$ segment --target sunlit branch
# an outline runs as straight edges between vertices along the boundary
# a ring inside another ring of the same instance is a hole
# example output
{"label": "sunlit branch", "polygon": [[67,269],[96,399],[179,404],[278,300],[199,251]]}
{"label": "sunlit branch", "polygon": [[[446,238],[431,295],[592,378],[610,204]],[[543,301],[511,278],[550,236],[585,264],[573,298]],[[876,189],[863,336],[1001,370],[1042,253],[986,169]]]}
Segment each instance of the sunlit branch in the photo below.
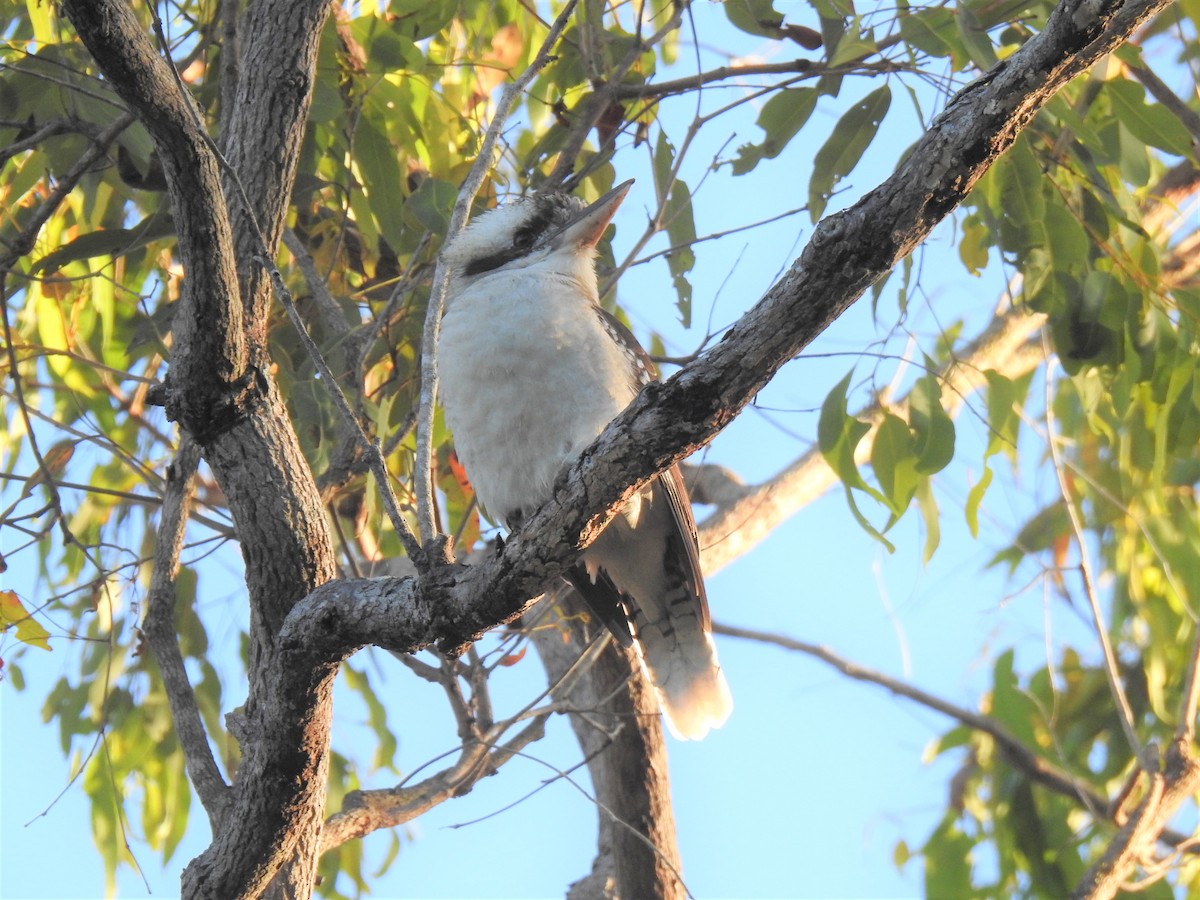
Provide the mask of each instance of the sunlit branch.
{"label": "sunlit branch", "polygon": [[[413,480],[417,506],[418,531],[423,545],[431,550],[437,535],[433,478],[433,425],[438,391],[437,346],[450,276],[439,256],[434,272],[430,297],[423,330],[421,361],[421,387],[416,429],[416,455]],[[447,244],[465,227],[474,199],[494,164],[495,147],[508,116],[517,98],[549,62],[553,50],[574,12],[577,0],[569,0],[555,20],[534,59],[526,69],[505,87],[492,114],[492,119],[482,138],[477,156],[457,195],[446,236]]]}
{"label": "sunlit branch", "polygon": [[[1046,444],[1049,451],[1079,555],[1079,572],[1092,616],[1092,623],[1103,653],[1105,673],[1126,739],[1140,765],[1150,773],[1150,761],[1146,758],[1144,746],[1137,735],[1133,712],[1121,681],[1119,666],[1102,612],[1084,529],[1076,503],[1077,496],[1068,483],[1066,469],[1061,460],[1058,446],[1059,436],[1055,433],[1053,404],[1050,394],[1052,380],[1048,375],[1045,381],[1046,400],[1045,411],[1047,434]],[[1049,340],[1043,335],[1046,356],[1050,358]]]}
{"label": "sunlit branch", "polygon": [[[1048,761],[1029,748],[994,719],[951,703],[899,679],[858,664],[825,647],[769,632],[714,623],[713,633],[771,645],[812,657],[835,669],[846,678],[873,684],[953,719],[970,728],[990,736],[1004,752],[1004,758],[1033,781],[1057,793],[1079,802],[1098,820],[1110,820],[1116,810],[1107,798],[1085,782]],[[1190,837],[1165,828],[1156,838],[1169,845],[1179,846],[1189,841]]]}
{"label": "sunlit branch", "polygon": [[217,767],[186,671],[175,631],[176,581],[180,565],[180,557],[200,454],[198,446],[184,434],[178,453],[168,470],[158,530],[144,630],[149,647],[159,668],[190,778],[207,813],[214,832],[218,829],[230,799],[229,788]]}

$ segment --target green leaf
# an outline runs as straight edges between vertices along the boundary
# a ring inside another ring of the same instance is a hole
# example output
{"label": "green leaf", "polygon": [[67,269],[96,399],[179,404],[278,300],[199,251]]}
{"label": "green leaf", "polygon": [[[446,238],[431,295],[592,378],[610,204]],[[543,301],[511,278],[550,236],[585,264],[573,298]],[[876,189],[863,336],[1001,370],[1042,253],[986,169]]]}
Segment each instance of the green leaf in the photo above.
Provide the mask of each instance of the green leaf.
{"label": "green leaf", "polygon": [[755,36],[780,39],[785,17],[773,8],[772,0],[726,0],[722,4],[729,22],[741,31]]}
{"label": "green leaf", "polygon": [[[914,432],[917,461],[916,468],[921,474],[930,475],[942,470],[953,459],[955,443],[955,426],[941,404],[941,391],[937,376],[931,372],[918,381],[909,397],[910,424]],[[932,368],[932,361],[926,357],[926,364]]]}
{"label": "green leaf", "polygon": [[681,324],[686,328],[691,326],[692,300],[692,287],[685,275],[692,270],[696,258],[693,248],[696,238],[696,233],[690,189],[686,182],[677,179],[672,188],[669,200],[664,211],[668,235],[672,248],[666,257],[676,291]]}
{"label": "green leaf", "polygon": [[757,144],[745,144],[738,148],[738,155],[731,163],[731,169],[734,175],[742,175],[752,170],[761,160],[777,157],[808,120],[815,108],[819,92],[811,88],[785,88],[774,93],[764,105],[758,116],[757,124],[766,134],[765,140]]}
{"label": "green leaf", "polygon": [[1018,740],[1031,749],[1038,747],[1033,723],[1041,721],[1041,715],[1034,701],[1020,685],[1014,667],[1014,652],[1010,649],[1000,655],[995,662],[993,672],[993,686],[990,712],[993,718],[1005,725]]}
{"label": "green leaf", "polygon": [[1030,782],[1023,778],[1013,792],[1009,806],[1009,817],[1005,823],[1011,828],[1017,846],[1028,862],[1031,874],[1040,896],[1065,897],[1070,894],[1070,888],[1058,866],[1052,863],[1054,847],[1049,845],[1045,829],[1039,814]]}
{"label": "green leaf", "polygon": [[981,22],[975,11],[969,5],[961,3],[955,7],[959,36],[972,63],[983,72],[990,69],[998,62],[992,42],[985,23]]}
{"label": "green leaf", "polygon": [[823,403],[818,423],[818,446],[825,459],[847,486],[865,490],[867,486],[861,477],[854,459],[855,448],[869,430],[868,425],[848,414],[847,393],[853,374],[852,370],[833,388]]}
{"label": "green leaf", "polygon": [[869,28],[864,31],[853,30],[842,37],[827,64],[832,67],[843,65],[850,62],[872,56],[878,52],[877,42]]}
{"label": "green leaf", "polygon": [[388,726],[386,708],[381,702],[376,691],[372,688],[369,677],[365,671],[360,671],[346,663],[341,670],[345,677],[347,686],[361,698],[368,711],[368,725],[379,742],[376,746],[372,769],[374,771],[385,768],[395,772],[394,757],[398,747],[398,741]]}
{"label": "green leaf", "polygon": [[907,508],[921,480],[916,468],[916,457],[908,424],[898,417],[889,413],[885,415],[877,431],[872,448],[871,463],[875,477],[895,516],[899,517]]}
{"label": "green leaf", "polygon": [[855,519],[865,531],[893,552],[895,548],[867,519],[858,507],[853,490],[860,490],[887,506],[887,499],[863,480],[855,461],[855,450],[861,440],[870,429],[870,425],[848,415],[847,394],[853,370],[834,388],[824,401],[818,423],[818,445],[825,459],[842,480],[848,505]]}
{"label": "green leaf", "polygon": [[411,28],[411,23],[395,20],[386,27],[374,29],[368,44],[368,64],[372,71],[392,72],[422,68],[424,57],[411,35],[407,33]]}
{"label": "green leaf", "polygon": [[49,651],[51,648],[49,642],[49,632],[26,610],[15,592],[11,591],[0,591],[0,633],[14,626],[17,639],[23,643]]}
{"label": "green leaf", "polygon": [[1105,90],[1110,99],[1114,113],[1129,132],[1142,142],[1178,156],[1191,156],[1193,143],[1192,136],[1176,116],[1160,104],[1146,104],[1145,99],[1145,88],[1127,79],[1114,79],[1105,83]]}
{"label": "green leaf", "polygon": [[459,6],[458,0],[394,0],[389,5],[389,12],[395,17],[394,27],[411,41],[419,41],[436,35],[451,22]]}
{"label": "green leaf", "polygon": [[692,305],[692,287],[685,275],[692,270],[696,259],[693,247],[696,240],[696,233],[690,188],[685,181],[670,178],[676,150],[667,139],[664,131],[660,130],[654,155],[654,170],[656,194],[663,207],[662,220],[666,229],[671,248],[666,257],[676,291],[681,323],[690,328]]}
{"label": "green leaf", "polygon": [[1015,459],[1020,418],[1016,407],[1024,393],[1018,383],[998,372],[989,369],[984,372],[987,383],[987,409],[989,433],[988,442],[984,455],[985,459],[1001,451]]}
{"label": "green leaf", "polygon": [[936,58],[951,57],[954,68],[960,69],[965,66],[967,58],[958,29],[957,19],[952,10],[942,7],[928,7],[899,17],[901,36],[906,43],[927,55]]}
{"label": "green leaf", "polygon": [[923,850],[925,862],[925,896],[933,898],[967,898],[975,896],[971,878],[971,856],[976,843],[960,829],[955,820],[957,814],[949,813],[931,836]]}
{"label": "green leaf", "polygon": [[409,198],[405,206],[406,212],[410,213],[420,225],[436,234],[444,235],[448,228],[454,204],[457,198],[457,189],[452,183],[432,178],[424,179],[417,189]]}
{"label": "green leaf", "polygon": [[823,213],[837,183],[852,171],[875,136],[890,106],[891,92],[886,84],[872,92],[848,110],[835,126],[829,138],[816,154],[809,190],[809,211],[813,222],[818,221]]}
{"label": "green leaf", "polygon": [[1022,253],[1032,244],[1041,242],[1045,212],[1045,202],[1043,194],[1043,173],[1041,165],[1029,147],[1027,140],[1018,140],[995,166],[999,200],[1003,205],[1003,214],[1000,218],[1002,247]]}
{"label": "green leaf", "polygon": [[916,494],[926,531],[926,536],[923,548],[923,562],[927,564],[932,557],[940,543],[940,518],[935,496],[932,489],[932,482],[928,477],[920,481]]}
{"label": "green leaf", "polygon": [[971,214],[962,221],[962,235],[959,242],[958,250],[960,258],[970,274],[980,276],[988,264],[989,256],[988,249],[991,244],[991,233],[979,215]]}
{"label": "green leaf", "polygon": [[1144,187],[1149,183],[1151,172],[1151,162],[1146,143],[1140,139],[1122,122],[1118,122],[1117,137],[1119,167],[1121,175],[1128,183],[1136,188]]}
{"label": "green leaf", "polygon": [[134,227],[105,229],[84,232],[74,239],[38,260],[31,269],[32,273],[54,273],[72,262],[104,256],[123,256],[154,241],[174,233],[174,223],[169,213],[165,211],[149,215]]}
{"label": "green leaf", "polygon": [[369,118],[360,118],[354,138],[355,156],[370,203],[371,212],[382,234],[386,239],[395,240],[403,229],[404,194],[398,154],[391,143]]}
{"label": "green leaf", "polygon": [[978,521],[978,510],[994,474],[991,469],[985,466],[983,473],[977,483],[970,488],[964,510],[967,523],[972,537],[977,539],[979,530]]}

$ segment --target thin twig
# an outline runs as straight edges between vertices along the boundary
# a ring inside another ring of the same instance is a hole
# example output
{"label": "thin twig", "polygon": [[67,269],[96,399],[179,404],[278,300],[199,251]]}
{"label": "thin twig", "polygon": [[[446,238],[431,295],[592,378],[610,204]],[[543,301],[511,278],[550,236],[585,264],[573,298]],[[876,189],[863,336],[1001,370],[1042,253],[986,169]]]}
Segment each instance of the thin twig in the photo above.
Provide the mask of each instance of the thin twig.
{"label": "thin twig", "polygon": [[[1147,768],[1148,760],[1142,759],[1144,747],[1137,735],[1132,708],[1121,683],[1118,663],[1109,637],[1100,605],[1083,526],[1067,480],[1066,469],[1060,458],[1054,424],[1053,404],[1051,395],[1052,379],[1048,370],[1045,381],[1045,413],[1047,432],[1047,445],[1079,553],[1079,570],[1091,612],[1094,626],[1103,654],[1105,672],[1127,742],[1143,768]],[[1043,332],[1042,339],[1048,363],[1052,359],[1048,336]],[[1147,774],[1154,774],[1148,767]]]}
{"label": "thin twig", "polygon": [[[416,497],[418,530],[423,545],[431,545],[438,533],[434,509],[432,436],[438,384],[436,363],[437,345],[449,282],[449,274],[439,255],[433,277],[433,284],[423,331],[421,362],[421,389],[416,431],[416,457],[414,467],[414,492]],[[495,145],[516,98],[551,59],[551,53],[575,8],[577,0],[569,0],[554,22],[537,55],[526,70],[505,87],[482,141],[475,161],[461,187],[455,203],[446,237],[447,244],[464,228],[473,202],[486,176],[494,164]]]}
{"label": "thin twig", "polygon": [[322,320],[339,339],[344,337],[352,330],[341,309],[330,293],[328,287],[318,271],[311,256],[292,228],[284,228],[282,240],[300,269],[316,304],[320,311]]}
{"label": "thin twig", "polygon": [[1200,703],[1200,633],[1193,641],[1186,678],[1185,692],[1180,704],[1179,720],[1176,731],[1176,738],[1185,745],[1190,747],[1195,739],[1197,708]]}
{"label": "thin twig", "polygon": [[180,91],[185,98],[199,135],[235,188],[255,240],[257,261],[270,278],[281,304],[300,337],[312,362],[321,374],[328,391],[344,421],[355,430],[359,441],[365,452],[390,521],[406,552],[422,570],[425,566],[425,554],[401,513],[378,442],[367,435],[302,320],[274,262],[254,209],[238,173],[225,157],[208,133],[199,110],[170,59],[161,20],[155,10],[153,17],[154,31],[167,58],[168,67]]}
{"label": "thin twig", "polygon": [[617,99],[638,99],[650,97],[661,98],[670,95],[695,91],[704,86],[728,79],[765,75],[818,72],[825,75],[826,68],[805,59],[797,59],[782,62],[740,65],[729,65],[668,81],[633,84],[614,84],[614,94]]}
{"label": "thin twig", "polygon": [[179,450],[169,469],[158,530],[144,630],[148,645],[159,668],[189,776],[216,832],[229,801],[229,789],[217,767],[187,674],[175,632],[176,580],[180,564],[180,557],[200,454],[199,448],[185,432],[181,437]]}

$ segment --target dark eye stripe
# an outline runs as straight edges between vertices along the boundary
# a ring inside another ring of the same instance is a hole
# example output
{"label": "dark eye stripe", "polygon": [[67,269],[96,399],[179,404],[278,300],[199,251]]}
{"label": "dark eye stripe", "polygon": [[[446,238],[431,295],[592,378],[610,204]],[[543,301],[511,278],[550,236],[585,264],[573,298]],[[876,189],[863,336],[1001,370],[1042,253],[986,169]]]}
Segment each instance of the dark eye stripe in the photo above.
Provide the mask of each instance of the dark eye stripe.
{"label": "dark eye stripe", "polygon": [[527,202],[533,205],[533,216],[513,234],[512,246],[466,263],[462,273],[469,277],[495,270],[529,252],[544,238],[566,223],[580,206],[570,195],[555,192],[544,194],[535,194]]}
{"label": "dark eye stripe", "polygon": [[463,274],[468,277],[495,270],[523,254],[523,250],[515,248],[509,248],[481,258],[472,260],[464,267]]}

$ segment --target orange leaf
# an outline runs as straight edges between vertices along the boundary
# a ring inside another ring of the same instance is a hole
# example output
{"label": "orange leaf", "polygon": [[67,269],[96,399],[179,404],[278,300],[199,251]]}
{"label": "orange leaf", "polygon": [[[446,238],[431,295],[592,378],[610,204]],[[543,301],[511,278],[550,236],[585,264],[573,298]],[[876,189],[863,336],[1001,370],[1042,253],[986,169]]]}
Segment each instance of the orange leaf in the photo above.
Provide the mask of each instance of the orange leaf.
{"label": "orange leaf", "polygon": [[523,646],[518,652],[504,656],[499,662],[499,665],[507,667],[513,666],[521,661],[525,655],[527,650],[527,646]]}

